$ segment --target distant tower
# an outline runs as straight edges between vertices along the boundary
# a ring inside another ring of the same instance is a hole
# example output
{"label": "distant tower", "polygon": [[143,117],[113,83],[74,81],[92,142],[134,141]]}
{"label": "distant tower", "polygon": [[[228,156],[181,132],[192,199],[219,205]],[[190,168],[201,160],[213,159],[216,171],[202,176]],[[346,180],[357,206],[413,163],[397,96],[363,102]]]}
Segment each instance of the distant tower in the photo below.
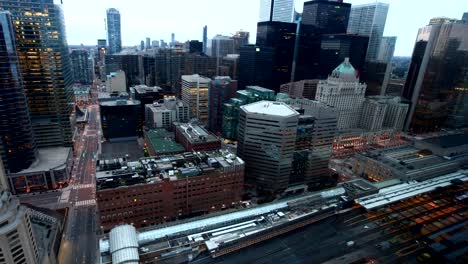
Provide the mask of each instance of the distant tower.
{"label": "distant tower", "polygon": [[289,22],[287,23],[293,22],[294,18],[295,11],[294,6],[295,8],[295,0],[260,0],[260,17],[259,22],[270,21]]}
{"label": "distant tower", "polygon": [[197,118],[201,122],[206,125],[208,124],[208,116],[209,94],[208,92],[211,79],[195,74],[193,75],[184,75],[181,77],[182,81],[182,100],[189,108],[190,118]]}
{"label": "distant tower", "polygon": [[149,37],[147,37],[146,40],[146,49],[151,49],[151,41]]}
{"label": "distant tower", "polygon": [[171,35],[171,47],[174,47],[175,45],[175,35],[173,32]]}
{"label": "distant tower", "polygon": [[207,52],[207,28],[206,24],[203,28],[203,53],[206,54]]}
{"label": "distant tower", "polygon": [[140,45],[140,50],[144,50],[145,48],[145,43],[142,39]]}
{"label": "distant tower", "polygon": [[118,53],[120,52],[122,48],[121,31],[121,19],[120,14],[118,10],[114,8],[111,8],[107,10],[107,31],[108,35],[109,53],[111,54]]}
{"label": "distant tower", "polygon": [[366,61],[375,61],[378,57],[386,21],[389,5],[385,3],[376,2],[374,3],[359,5],[352,5],[349,17],[348,34],[356,34],[369,37],[369,41],[366,58]]}

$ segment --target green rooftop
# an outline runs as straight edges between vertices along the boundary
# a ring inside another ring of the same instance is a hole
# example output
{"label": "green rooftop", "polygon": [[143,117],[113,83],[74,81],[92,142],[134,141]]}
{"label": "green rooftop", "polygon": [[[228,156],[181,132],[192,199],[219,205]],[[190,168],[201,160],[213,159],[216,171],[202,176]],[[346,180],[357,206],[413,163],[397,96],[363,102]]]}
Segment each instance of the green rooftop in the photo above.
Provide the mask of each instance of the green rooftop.
{"label": "green rooftop", "polygon": [[185,150],[183,146],[174,141],[174,137],[173,133],[168,132],[167,130],[162,128],[163,129],[156,129],[147,131],[146,134],[149,144],[151,144],[151,148],[155,151],[156,155],[165,154],[169,153],[184,152]]}

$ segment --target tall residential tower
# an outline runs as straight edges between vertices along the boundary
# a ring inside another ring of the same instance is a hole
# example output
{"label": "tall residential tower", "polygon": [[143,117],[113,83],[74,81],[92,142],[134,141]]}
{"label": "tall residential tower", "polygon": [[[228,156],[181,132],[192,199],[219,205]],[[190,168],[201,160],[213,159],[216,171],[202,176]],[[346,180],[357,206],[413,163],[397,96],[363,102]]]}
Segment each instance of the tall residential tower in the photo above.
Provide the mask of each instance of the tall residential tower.
{"label": "tall residential tower", "polygon": [[114,8],[111,8],[107,10],[107,32],[108,36],[109,52],[111,54],[118,53],[120,52],[122,48],[121,29],[121,18],[120,14],[118,10]]}

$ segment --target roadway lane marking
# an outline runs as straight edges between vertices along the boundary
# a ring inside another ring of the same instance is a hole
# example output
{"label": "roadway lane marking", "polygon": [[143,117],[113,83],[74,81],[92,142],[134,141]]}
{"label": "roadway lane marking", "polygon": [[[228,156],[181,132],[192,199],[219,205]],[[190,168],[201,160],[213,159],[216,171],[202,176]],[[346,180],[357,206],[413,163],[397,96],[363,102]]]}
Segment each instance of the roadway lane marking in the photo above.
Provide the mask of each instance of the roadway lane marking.
{"label": "roadway lane marking", "polygon": [[74,191],[75,190],[78,189],[93,188],[94,190],[95,186],[95,185],[91,183],[89,184],[82,184],[73,186]]}
{"label": "roadway lane marking", "polygon": [[83,206],[96,205],[96,201],[94,200],[86,200],[82,201],[79,201],[75,203],[75,206]]}

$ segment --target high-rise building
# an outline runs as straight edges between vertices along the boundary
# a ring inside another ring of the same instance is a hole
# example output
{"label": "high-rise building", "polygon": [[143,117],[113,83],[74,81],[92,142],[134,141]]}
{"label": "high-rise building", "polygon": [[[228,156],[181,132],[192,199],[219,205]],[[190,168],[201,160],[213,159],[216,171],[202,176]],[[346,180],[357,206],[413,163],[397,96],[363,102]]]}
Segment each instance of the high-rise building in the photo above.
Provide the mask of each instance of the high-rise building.
{"label": "high-rise building", "polygon": [[189,43],[189,52],[192,53],[196,53],[200,54],[203,53],[203,43],[197,40],[191,40]]}
{"label": "high-rise building", "polygon": [[246,163],[246,179],[248,183],[254,184],[257,188],[273,192],[278,192],[288,188],[291,171],[296,138],[299,113],[286,104],[281,102],[261,101],[246,105],[240,107],[238,146],[237,153]]}
{"label": "high-rise building", "polygon": [[105,59],[106,63],[106,70],[107,74],[121,70],[125,72],[126,78],[126,82],[127,87],[130,87],[144,83],[144,74],[142,65],[141,61],[142,56],[135,54],[116,54],[112,55],[106,55]]}
{"label": "high-rise building", "polygon": [[[0,11],[0,79],[3,80],[0,89],[0,129],[0,152],[6,171],[15,173],[29,167],[34,161],[36,157],[36,146],[27,101],[25,94],[24,85],[21,75],[18,57],[16,49],[15,34],[13,27],[11,14],[7,11]],[[7,189],[8,185],[2,187]]]}
{"label": "high-rise building", "polygon": [[73,73],[74,79],[76,83],[80,83],[86,85],[92,84],[92,76],[93,67],[92,62],[90,59],[88,51],[83,49],[77,50],[72,50],[70,54],[71,64],[72,62]]}
{"label": "high-rise building", "polygon": [[113,72],[111,72],[108,76],[107,74],[106,85],[106,92],[112,93],[115,92],[121,93],[123,92],[127,92],[126,80],[126,76],[124,71],[120,70],[119,71]]}
{"label": "high-rise building", "polygon": [[295,9],[295,0],[260,0],[260,15],[259,22],[270,21],[274,21],[285,22],[289,23],[293,22]]}
{"label": "high-rise building", "polygon": [[139,126],[141,122],[140,115],[140,107],[142,107],[139,101],[123,99],[118,99],[116,100],[104,101],[99,103],[100,112],[102,128],[104,138],[111,141],[115,139],[116,140],[132,138],[136,138],[138,134]]}
{"label": "high-rise building", "polygon": [[152,48],[159,48],[160,47],[159,42],[158,40],[153,40],[152,43]]}
{"label": "high-rise building", "polygon": [[1,189],[0,194],[0,224],[2,227],[0,230],[0,258],[3,263],[21,264],[19,263],[37,264],[42,263],[39,256],[38,247],[33,232],[33,228],[31,224],[30,218],[26,211],[26,207],[22,206],[17,198],[12,196],[12,194],[4,189]]}
{"label": "high-rise building", "polygon": [[448,19],[431,20],[431,25],[419,29],[403,93],[403,97],[411,102],[410,110],[405,125],[405,129],[417,133],[436,131],[446,127],[464,127],[468,125],[468,98],[467,79],[468,45],[468,24]]}
{"label": "high-rise building", "polygon": [[108,37],[109,53],[112,54],[118,53],[120,52],[122,48],[121,29],[121,19],[120,14],[118,10],[114,8],[109,8],[111,9],[107,9],[107,33]]}
{"label": "high-rise building", "polygon": [[240,50],[240,47],[244,46],[249,44],[249,39],[250,33],[246,31],[244,31],[240,30],[242,31],[237,31],[236,34],[231,37],[233,39],[234,43],[234,52],[235,54],[239,54]]}
{"label": "high-rise building", "polygon": [[190,118],[196,118],[202,123],[206,125],[208,123],[209,99],[209,87],[211,79],[196,74],[192,75],[184,75],[181,77],[182,81],[182,100],[189,108]]}
{"label": "high-rise building", "polygon": [[228,54],[227,56],[221,59],[220,64],[218,68],[218,73],[219,71],[220,76],[228,76],[232,78],[230,79],[237,80],[239,79],[239,63],[240,55],[238,54]]}
{"label": "high-rise building", "polygon": [[142,52],[145,48],[145,44],[144,40],[141,40],[140,45],[140,49]]}
{"label": "high-rise building", "polygon": [[317,189],[323,186],[330,181],[330,171],[328,168],[329,161],[332,153],[332,147],[337,130],[337,125],[338,111],[334,108],[326,105],[317,101],[305,99],[290,99],[288,98],[281,101],[289,105],[301,114],[299,117],[295,145],[292,168],[289,185],[306,184],[313,189]]}
{"label": "high-rise building", "polygon": [[32,2],[25,2],[21,0],[0,1],[0,9],[5,9],[11,11],[16,41],[16,51],[19,58],[19,69],[22,77],[37,147],[70,146],[72,142],[71,117],[73,97],[73,77],[68,48],[65,36],[65,30],[62,11],[59,5],[54,5],[54,0],[40,0]]}
{"label": "high-rise building", "polygon": [[318,29],[320,33],[325,34],[336,34],[345,33],[348,26],[349,15],[351,7],[351,4],[347,3],[343,3],[343,1],[314,0],[313,0],[304,3],[304,7],[302,15],[302,24],[308,26],[314,26]]}
{"label": "high-rise building", "polygon": [[147,37],[146,40],[146,47],[144,48],[148,49],[151,49],[151,41],[149,37]]}
{"label": "high-rise building", "polygon": [[273,48],[274,50],[271,79],[261,83],[251,83],[247,85],[262,85],[267,88],[274,90],[278,92],[281,85],[290,81],[291,77],[296,39],[297,23],[273,22],[269,21],[267,22],[259,22],[257,25],[257,31],[256,44],[260,49],[267,48]]}
{"label": "high-rise building", "polygon": [[212,40],[212,56],[215,57],[220,58],[224,57],[229,54],[233,54],[234,52],[234,41],[231,37],[219,35],[218,33]]}
{"label": "high-rise building", "polygon": [[209,97],[209,124],[208,126],[211,131],[215,133],[222,133],[223,111],[223,107],[226,102],[227,104],[229,100],[234,97],[237,90],[237,81],[232,79],[228,76],[217,76],[210,82]]}
{"label": "high-rise building", "polygon": [[352,5],[349,17],[349,22],[347,32],[350,34],[356,34],[370,37],[369,38],[369,43],[366,58],[367,61],[373,61],[378,59],[379,52],[385,26],[389,5],[385,3],[376,2],[362,5]]}
{"label": "high-rise building", "polygon": [[359,119],[361,112],[361,108],[365,98],[366,84],[360,83],[356,71],[347,57],[344,62],[337,67],[330,75],[327,80],[321,81],[318,84],[316,96],[316,100],[336,108],[339,112],[338,123],[338,130],[357,128],[359,125]]}
{"label": "high-rise building", "polygon": [[377,59],[388,64],[392,62],[391,61],[393,57],[397,39],[397,37],[393,36],[384,36],[381,43],[378,57]]}
{"label": "high-rise building", "polygon": [[175,41],[176,43],[175,38],[175,33],[171,33],[171,40],[170,47],[173,48],[175,47]]}
{"label": "high-rise building", "polygon": [[207,27],[206,24],[203,28],[203,53],[206,54],[207,54],[207,46],[208,42],[207,33]]}
{"label": "high-rise building", "polygon": [[239,88],[244,90],[247,86],[254,85],[265,87],[269,88],[273,86],[273,74],[274,62],[275,48],[271,47],[262,47],[254,45],[247,45],[240,48],[239,69]]}
{"label": "high-rise building", "polygon": [[163,103],[156,102],[152,104],[145,104],[145,123],[148,128],[164,128],[170,130],[172,129],[173,122],[177,122],[184,123],[189,122],[189,111],[188,107],[181,101],[173,97],[168,97],[163,99]]}

